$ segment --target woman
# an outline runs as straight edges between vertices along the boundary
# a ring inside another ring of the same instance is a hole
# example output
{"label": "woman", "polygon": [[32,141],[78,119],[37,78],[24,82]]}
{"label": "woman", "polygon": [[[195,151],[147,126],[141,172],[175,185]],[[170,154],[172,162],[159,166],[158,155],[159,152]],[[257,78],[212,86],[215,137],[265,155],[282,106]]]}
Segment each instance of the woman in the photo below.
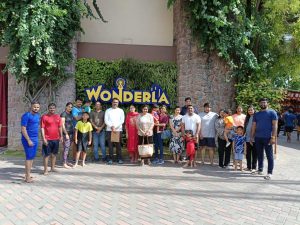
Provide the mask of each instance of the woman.
{"label": "woman", "polygon": [[249,107],[248,105],[247,113],[244,126],[246,131],[245,133],[246,139],[247,150],[246,151],[247,169],[248,170],[253,174],[255,173],[257,164],[257,154],[254,143],[250,144],[251,132],[252,125],[253,121],[253,118],[255,111],[254,107],[251,104]]}
{"label": "woman", "polygon": [[[230,150],[228,155],[226,148],[226,142],[224,134],[225,132],[225,120],[224,122],[225,115],[224,111],[226,110],[221,109],[219,112],[219,116],[217,120],[215,121],[215,125],[216,135],[218,139],[218,147],[219,163],[219,167],[222,168],[228,166],[230,159]],[[225,162],[224,159],[224,154],[225,156]]]}
{"label": "woman", "polygon": [[[158,124],[156,124],[157,128],[157,132],[156,130],[154,131],[155,157],[153,163],[161,165],[164,164],[163,141],[161,137],[162,132],[166,127],[169,121],[169,117],[167,114],[167,110],[166,106],[162,106],[160,110]],[[159,157],[158,154],[158,149],[159,151]]]}
{"label": "woman", "polygon": [[127,148],[128,152],[130,156],[131,162],[132,162],[136,163],[138,158],[138,132],[136,124],[137,116],[138,118],[139,113],[135,112],[136,109],[134,105],[131,105],[130,108],[130,112],[126,115],[125,124],[126,128]]}
{"label": "woman", "polygon": [[[149,112],[148,114],[149,107],[146,105],[145,104],[142,108],[142,112],[137,118],[136,127],[137,125],[138,135],[138,143],[139,145],[148,144],[153,144],[153,133],[154,121],[153,117]],[[144,160],[147,159],[148,159],[148,165],[150,165],[150,157],[146,158],[145,158],[141,156],[141,166],[145,165],[144,164]]]}
{"label": "woman", "polygon": [[182,115],[180,115],[180,107],[178,106],[176,106],[174,113],[174,115],[170,117],[169,124],[170,122],[170,126],[172,133],[172,138],[171,138],[169,146],[170,150],[173,154],[174,163],[179,163],[180,154],[182,153],[183,149],[183,141],[181,135],[181,129]]}

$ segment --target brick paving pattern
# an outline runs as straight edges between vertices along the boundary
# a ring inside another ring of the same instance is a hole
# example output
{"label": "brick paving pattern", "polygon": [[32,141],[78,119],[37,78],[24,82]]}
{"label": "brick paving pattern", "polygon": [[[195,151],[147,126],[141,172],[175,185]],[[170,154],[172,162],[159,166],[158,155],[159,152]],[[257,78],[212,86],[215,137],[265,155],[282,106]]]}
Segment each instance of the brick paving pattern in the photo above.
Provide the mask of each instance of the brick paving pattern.
{"label": "brick paving pattern", "polygon": [[141,167],[133,164],[115,165],[110,166],[102,164],[89,163],[87,167],[66,170],[58,167],[59,173],[51,173],[47,176],[41,175],[42,169],[40,158],[35,164],[33,174],[35,182],[31,184],[23,183],[24,165],[24,160],[19,158],[9,159],[0,158],[0,225],[13,224],[47,224],[51,225],[84,224],[164,224],[168,225],[175,224],[229,224],[262,224],[266,225],[273,224],[295,225],[300,223],[300,167],[297,161],[300,157],[300,143],[295,141],[290,144],[286,144],[281,136],[278,156],[275,162],[274,176],[271,181],[265,181],[262,176],[249,174],[249,172],[239,172],[221,169],[216,166],[205,165],[190,169],[174,165],[168,162],[163,166],[147,166]]}

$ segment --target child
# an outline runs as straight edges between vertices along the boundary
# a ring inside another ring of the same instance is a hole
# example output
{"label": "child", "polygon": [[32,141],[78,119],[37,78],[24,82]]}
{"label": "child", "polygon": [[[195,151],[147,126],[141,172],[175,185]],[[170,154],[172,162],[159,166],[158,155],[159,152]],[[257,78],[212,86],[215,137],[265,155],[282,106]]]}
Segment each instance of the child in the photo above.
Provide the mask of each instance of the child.
{"label": "child", "polygon": [[225,128],[224,137],[226,141],[226,147],[229,147],[230,146],[230,142],[228,136],[229,133],[232,132],[233,132],[234,125],[234,121],[232,116],[228,113],[230,112],[226,110],[224,110],[224,118]]}
{"label": "child", "polygon": [[195,145],[196,141],[192,134],[192,131],[188,130],[189,131],[186,131],[185,139],[186,143],[186,153],[189,158],[189,160],[184,167],[188,166],[190,164],[191,167],[195,167],[196,166],[195,161]]}
{"label": "child", "polygon": [[239,162],[240,170],[243,171],[242,165],[243,155],[244,154],[246,153],[246,138],[244,135],[244,129],[242,126],[238,126],[236,130],[236,133],[233,138],[234,154],[234,169],[237,170],[237,165]]}
{"label": "child", "polygon": [[83,108],[83,112],[91,113],[91,106],[90,108],[91,104],[91,102],[92,101],[89,100],[85,101]]}
{"label": "child", "polygon": [[89,121],[89,113],[83,111],[82,118],[80,121],[78,121],[75,127],[75,134],[74,136],[75,144],[77,144],[76,162],[73,168],[77,167],[81,151],[83,152],[83,155],[82,166],[85,166],[86,153],[88,145],[91,145],[92,141],[92,131],[93,129],[91,124]]}

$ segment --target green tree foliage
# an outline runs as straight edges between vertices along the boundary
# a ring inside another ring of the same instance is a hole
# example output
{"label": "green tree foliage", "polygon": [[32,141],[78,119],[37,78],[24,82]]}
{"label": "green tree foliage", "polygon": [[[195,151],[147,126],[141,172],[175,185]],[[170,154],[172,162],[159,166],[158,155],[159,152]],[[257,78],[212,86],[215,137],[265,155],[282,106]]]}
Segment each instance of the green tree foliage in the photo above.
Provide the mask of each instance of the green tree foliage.
{"label": "green tree foliage", "polygon": [[107,88],[115,87],[115,78],[122,77],[127,80],[127,89],[142,90],[149,90],[152,84],[159,84],[166,92],[170,100],[171,105],[174,107],[177,96],[177,69],[176,64],[164,62],[165,63],[153,63],[136,61],[131,59],[126,59],[110,62],[99,61],[94,59],[79,59],[76,64],[76,73],[75,77],[76,81],[76,91],[77,95],[83,98],[87,98],[83,89],[101,84],[105,84]]}
{"label": "green tree foliage", "polygon": [[[7,69],[15,76],[19,82],[24,82],[27,88],[25,95],[29,101],[35,100],[41,92],[47,85],[52,88],[58,86],[68,75],[66,68],[73,61],[70,42],[75,36],[76,32],[82,31],[80,23],[82,16],[91,17],[95,17],[90,7],[86,1],[76,0],[21,0],[17,1],[1,0],[0,5],[0,45],[5,46],[9,46],[10,51],[8,57]],[[104,20],[95,0],[93,2],[100,19]]]}
{"label": "green tree foliage", "polygon": [[[240,103],[249,101],[244,90],[246,88],[249,95],[256,94],[263,94],[258,91],[257,87],[261,87],[264,92],[264,96],[274,99],[274,106],[278,108],[278,103],[272,96],[281,97],[276,94],[282,93],[281,88],[299,88],[300,72],[300,4],[300,0],[191,0],[189,1],[184,1],[190,27],[193,35],[198,42],[201,48],[208,51],[213,50],[217,50],[219,56],[225,59],[232,68],[232,74],[236,76],[238,82],[237,91],[237,99]],[[174,4],[176,0],[168,0],[169,7]],[[272,88],[263,88],[266,82]],[[289,41],[287,37],[292,37]]]}

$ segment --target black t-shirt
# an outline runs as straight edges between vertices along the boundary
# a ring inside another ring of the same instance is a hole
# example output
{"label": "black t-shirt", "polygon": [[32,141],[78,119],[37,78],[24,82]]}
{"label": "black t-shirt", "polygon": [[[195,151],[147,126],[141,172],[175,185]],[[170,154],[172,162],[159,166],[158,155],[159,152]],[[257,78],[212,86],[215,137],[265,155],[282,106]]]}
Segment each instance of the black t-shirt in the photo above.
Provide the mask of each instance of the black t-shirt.
{"label": "black t-shirt", "polygon": [[66,130],[68,133],[69,134],[73,134],[74,129],[73,122],[73,118],[72,113],[68,113],[65,111],[59,115],[63,118],[65,118],[65,126]]}

